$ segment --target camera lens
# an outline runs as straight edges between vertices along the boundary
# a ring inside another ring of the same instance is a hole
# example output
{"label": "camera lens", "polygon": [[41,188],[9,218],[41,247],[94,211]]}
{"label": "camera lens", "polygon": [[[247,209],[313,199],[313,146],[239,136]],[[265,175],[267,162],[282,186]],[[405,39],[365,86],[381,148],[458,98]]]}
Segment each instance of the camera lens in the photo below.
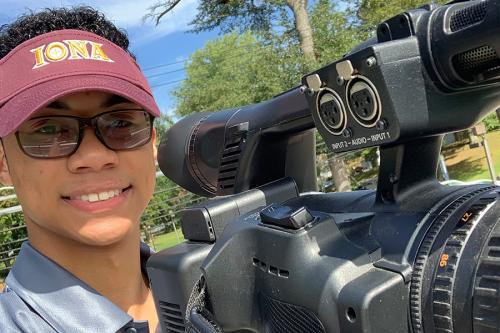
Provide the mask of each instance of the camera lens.
{"label": "camera lens", "polygon": [[411,285],[410,300],[413,332],[500,332],[500,205],[497,199],[498,193],[489,188],[472,192],[455,201],[437,215],[429,229],[420,247],[414,267]]}

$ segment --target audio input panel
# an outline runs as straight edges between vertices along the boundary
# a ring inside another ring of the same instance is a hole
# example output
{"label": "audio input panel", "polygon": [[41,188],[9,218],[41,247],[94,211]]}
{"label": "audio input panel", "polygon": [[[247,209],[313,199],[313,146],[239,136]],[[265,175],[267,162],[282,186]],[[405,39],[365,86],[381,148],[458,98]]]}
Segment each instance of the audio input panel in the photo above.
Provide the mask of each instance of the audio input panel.
{"label": "audio input panel", "polygon": [[374,127],[381,116],[381,105],[378,93],[374,85],[366,78],[362,76],[358,76],[349,82],[346,88],[346,99],[348,102],[348,107],[352,115],[361,126],[365,127]]}
{"label": "audio input panel", "polygon": [[339,95],[334,91],[328,88],[324,88],[317,96],[317,111],[321,122],[325,129],[334,135],[338,135],[342,134],[343,130],[345,129],[347,120],[345,108],[343,104]]}

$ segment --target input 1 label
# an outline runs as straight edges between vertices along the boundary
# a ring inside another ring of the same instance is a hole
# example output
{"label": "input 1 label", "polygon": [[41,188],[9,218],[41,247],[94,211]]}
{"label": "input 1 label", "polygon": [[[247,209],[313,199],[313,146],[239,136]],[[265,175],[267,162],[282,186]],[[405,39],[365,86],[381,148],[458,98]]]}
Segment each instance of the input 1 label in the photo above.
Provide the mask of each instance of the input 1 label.
{"label": "input 1 label", "polygon": [[388,139],[390,139],[390,135],[389,132],[383,132],[379,133],[371,135],[371,141],[373,142],[382,141]]}
{"label": "input 1 label", "polygon": [[333,150],[341,149],[358,146],[365,145],[369,143],[376,143],[382,141],[389,140],[390,136],[389,132],[382,132],[380,133],[374,134],[370,136],[364,136],[353,139],[349,141],[342,141],[333,143],[331,146]]}

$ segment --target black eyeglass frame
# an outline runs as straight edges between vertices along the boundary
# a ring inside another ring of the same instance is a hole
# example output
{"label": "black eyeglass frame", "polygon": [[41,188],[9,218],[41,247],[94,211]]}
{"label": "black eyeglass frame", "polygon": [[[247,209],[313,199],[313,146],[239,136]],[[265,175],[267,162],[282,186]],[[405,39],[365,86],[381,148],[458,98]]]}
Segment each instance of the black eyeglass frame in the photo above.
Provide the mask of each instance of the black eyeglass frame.
{"label": "black eyeglass frame", "polygon": [[[75,153],[83,140],[85,127],[89,127],[92,128],[95,135],[102,144],[108,149],[115,151],[121,151],[134,150],[147,144],[151,141],[152,137],[154,122],[155,117],[144,109],[118,109],[101,113],[89,118],[67,115],[53,115],[34,117],[29,120],[33,120],[47,118],[70,118],[78,120],[78,139],[76,145],[73,150],[66,154],[50,157],[34,156],[30,154],[24,149],[19,136],[19,130],[15,133],[18,144],[22,152],[29,157],[37,159],[56,159],[68,157]],[[148,140],[141,144],[131,148],[118,149],[110,147],[105,141],[97,126],[97,119],[104,115],[117,112],[122,112],[125,111],[134,111],[141,112],[149,117],[149,130],[150,132]]]}

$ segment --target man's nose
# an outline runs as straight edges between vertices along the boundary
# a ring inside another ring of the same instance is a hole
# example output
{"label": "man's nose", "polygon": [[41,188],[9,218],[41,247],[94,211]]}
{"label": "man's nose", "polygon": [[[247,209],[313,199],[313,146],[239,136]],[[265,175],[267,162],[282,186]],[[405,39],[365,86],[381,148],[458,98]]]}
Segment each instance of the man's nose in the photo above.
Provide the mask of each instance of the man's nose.
{"label": "man's nose", "polygon": [[68,167],[71,172],[98,172],[106,169],[115,167],[118,163],[118,156],[115,151],[108,148],[98,139],[93,129],[88,127],[86,127],[83,132],[82,142],[74,154],[69,157],[68,162]]}

